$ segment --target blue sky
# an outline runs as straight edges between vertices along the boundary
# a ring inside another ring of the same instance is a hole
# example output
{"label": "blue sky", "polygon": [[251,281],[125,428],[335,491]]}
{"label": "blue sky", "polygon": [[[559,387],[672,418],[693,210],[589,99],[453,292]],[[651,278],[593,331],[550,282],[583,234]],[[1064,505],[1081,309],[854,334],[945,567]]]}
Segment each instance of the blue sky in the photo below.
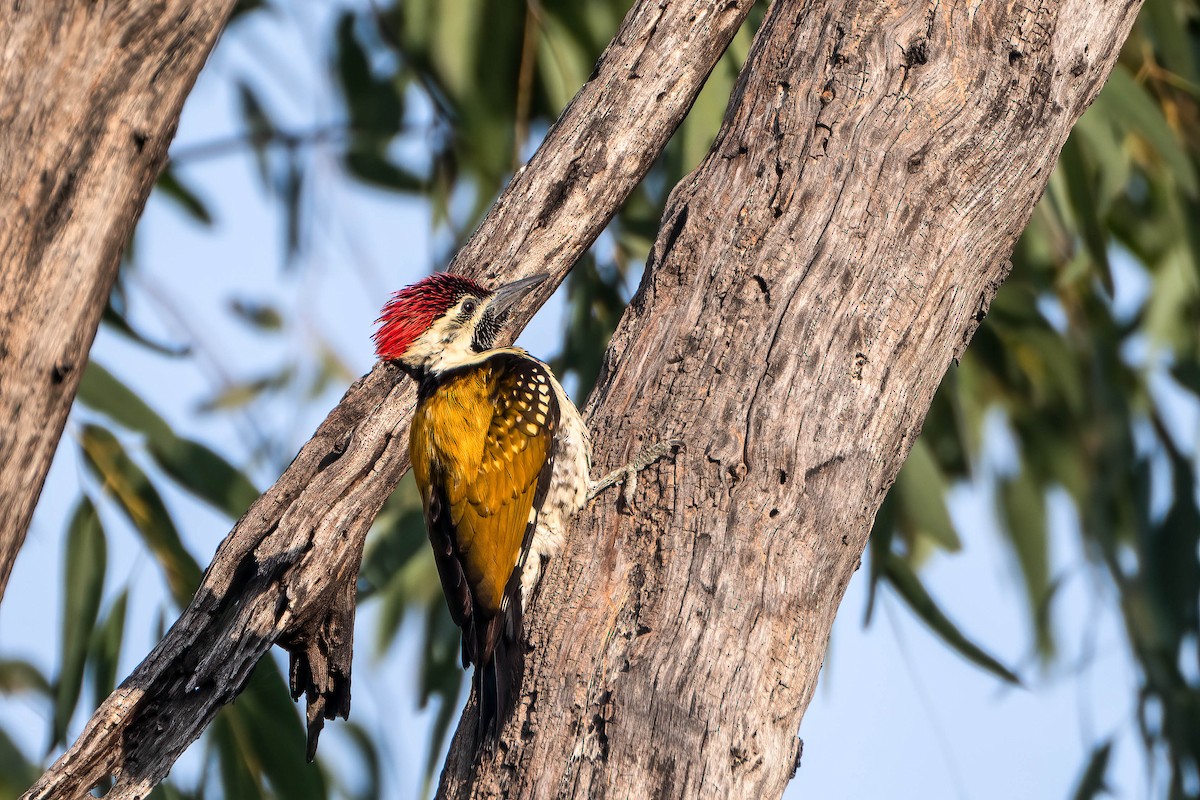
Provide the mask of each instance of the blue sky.
{"label": "blue sky", "polygon": [[[1006,688],[944,647],[885,589],[871,628],[863,630],[867,570],[854,577],[838,617],[820,686],[799,732],[805,743],[803,762],[787,798],[1068,798],[1095,741],[1118,733],[1111,782],[1124,798],[1153,794],[1133,724],[1135,675],[1114,613],[1112,590],[1084,568],[1072,511],[1060,497],[1052,501],[1053,574],[1066,576],[1054,617],[1064,655],[1048,675],[1036,665],[1016,568],[997,531],[990,499],[979,489],[956,488],[950,508],[966,546],[958,557],[935,555],[922,574],[930,590],[966,632],[1028,679],[1028,689]],[[140,230],[132,316],[139,326],[163,340],[193,344],[198,358],[169,360],[102,330],[92,356],[136,389],[179,430],[239,461],[252,430],[263,428],[298,448],[345,388],[337,385],[306,408],[279,403],[240,421],[195,410],[225,378],[253,378],[317,339],[326,340],[357,375],[370,369],[372,323],[388,292],[437,267],[429,212],[422,203],[352,186],[339,179],[333,156],[317,150],[312,154],[314,188],[308,251],[299,267],[285,270],[278,210],[263,191],[247,153],[195,161],[182,172],[217,213],[213,230],[200,228],[159,197],[151,198]],[[187,104],[174,151],[238,134],[231,77],[260,69],[265,54],[277,68],[268,97],[299,127],[328,120],[337,110],[312,54],[326,45],[311,36],[329,11],[317,4],[297,3],[279,24],[259,24],[223,41]],[[66,432],[0,612],[0,657],[26,657],[52,674],[56,667],[64,522],[85,479],[75,451],[76,413]],[[385,778],[394,797],[417,797],[432,716],[416,708],[417,637],[410,623],[389,653],[373,653],[375,615],[370,605],[361,612],[356,640],[354,718],[367,725],[386,718],[395,734],[383,743],[390,756]],[[129,583],[133,593],[121,674],[127,674],[151,646],[166,587],[153,563],[117,516],[104,515],[109,535],[109,597]],[[205,564],[232,523],[180,493],[165,492],[192,555]],[[33,757],[42,755],[51,714],[47,706],[25,699],[0,698],[0,723]],[[274,340],[237,326],[227,310],[231,298],[270,301],[297,314],[303,324]],[[539,314],[521,341],[538,355],[552,356],[562,332],[562,301],[558,295]],[[321,746],[335,754],[347,751],[338,723],[330,724]],[[1001,424],[988,457],[1001,470],[1005,459]],[[176,769],[186,777],[199,767],[193,748]],[[71,728],[74,737],[85,719],[80,713]],[[264,487],[270,469],[254,475]]]}

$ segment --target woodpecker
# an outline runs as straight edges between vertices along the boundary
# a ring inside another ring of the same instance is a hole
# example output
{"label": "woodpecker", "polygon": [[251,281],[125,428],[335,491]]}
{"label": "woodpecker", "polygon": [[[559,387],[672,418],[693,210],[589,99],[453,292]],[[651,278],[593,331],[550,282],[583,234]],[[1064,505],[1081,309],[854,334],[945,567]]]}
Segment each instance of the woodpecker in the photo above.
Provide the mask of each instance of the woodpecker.
{"label": "woodpecker", "polygon": [[513,305],[549,276],[538,275],[489,290],[462,276],[440,272],[395,293],[383,309],[374,338],[378,358],[397,363],[418,381],[418,399],[410,430],[410,460],[423,503],[425,523],[452,618],[462,630],[463,668],[473,665],[479,720],[477,741],[494,740],[515,706],[524,662],[517,642],[525,603],[538,580],[543,561],[561,548],[568,519],[599,491],[625,477],[628,501],[636,471],[667,453],[676,441],[649,450],[639,460],[596,483],[590,481],[591,441],[583,419],[547,365],[519,347],[495,347],[495,341]]}

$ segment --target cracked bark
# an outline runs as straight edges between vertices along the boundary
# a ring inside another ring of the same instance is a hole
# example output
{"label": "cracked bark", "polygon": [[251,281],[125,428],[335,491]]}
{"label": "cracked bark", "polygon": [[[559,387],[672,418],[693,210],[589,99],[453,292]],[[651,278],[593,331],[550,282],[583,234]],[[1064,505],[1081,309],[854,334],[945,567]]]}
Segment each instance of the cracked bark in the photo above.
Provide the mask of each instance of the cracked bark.
{"label": "cracked bark", "polygon": [[648,439],[683,438],[686,450],[642,476],[635,515],[624,517],[603,497],[577,517],[564,554],[552,562],[527,617],[527,674],[521,706],[494,754],[474,754],[472,708],[467,708],[442,776],[438,797],[779,797],[800,761],[800,721],[815,687],[836,608],[861,558],[874,515],[912,445],[943,373],[962,351],[1011,265],[1007,259],[1043,190],[1068,132],[1106,80],[1141,3],[1068,0],[1035,4],[776,0],[762,25],[711,153],[672,193],[645,277],[610,346],[606,366],[586,415],[595,434],[597,472],[628,460]]}
{"label": "cracked bark", "polygon": [[[293,693],[306,695],[312,748],[323,721],[349,709],[354,585],[365,535],[380,507],[407,468],[407,431],[415,396],[414,386],[393,367],[381,364],[353,385],[278,481],[257,500],[220,545],[195,597],[161,642],[95,713],[79,737],[23,797],[57,800],[83,797],[108,775],[116,778],[109,800],[144,797],[223,705],[236,697],[257,662],[275,642],[291,650]],[[642,0],[633,6],[589,81],[564,112],[529,165],[517,173],[494,208],[451,265],[451,270],[491,283],[546,271],[553,276],[535,300],[513,314],[521,327],[595,239],[662,150],[751,7],[751,0]]]}

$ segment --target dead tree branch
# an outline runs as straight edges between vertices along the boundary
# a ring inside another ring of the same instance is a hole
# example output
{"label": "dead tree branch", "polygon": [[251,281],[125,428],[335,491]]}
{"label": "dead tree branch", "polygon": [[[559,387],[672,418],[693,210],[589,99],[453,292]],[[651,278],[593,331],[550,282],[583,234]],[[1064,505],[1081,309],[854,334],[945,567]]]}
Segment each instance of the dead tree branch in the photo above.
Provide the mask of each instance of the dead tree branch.
{"label": "dead tree branch", "polygon": [[596,502],[575,521],[564,556],[554,559],[528,616],[529,653],[522,706],[493,755],[475,756],[469,709],[443,773],[439,797],[779,798],[799,762],[798,728],[815,687],[837,606],[860,561],[873,518],[918,433],[937,386],[985,313],[1071,128],[1104,84],[1140,3],[1050,0],[1035,4],[776,0],[757,36],[720,133],[706,161],[674,191],[640,288],[615,335],[589,412],[599,472],[625,462],[649,439],[682,438],[687,449],[640,480],[635,516],[621,516],[610,502]]}
{"label": "dead tree branch", "polygon": [[[108,799],[144,797],[222,707],[239,693],[255,664],[275,642],[291,650],[293,690],[307,695],[310,736],[315,738],[324,720],[348,711],[354,585],[367,529],[407,467],[407,428],[415,396],[411,383],[390,366],[379,365],[350,389],[277,483],[260,497],[221,544],[192,603],[146,659],[99,708],[80,736],[24,796],[46,800],[82,798],[107,775],[117,779]],[[514,321],[522,326],[601,231],[658,156],[748,12],[752,0],[644,0],[634,6],[597,65],[593,77],[570,104],[526,169],[519,171],[487,218],[451,264],[452,270],[489,282],[548,271],[554,278]]]}

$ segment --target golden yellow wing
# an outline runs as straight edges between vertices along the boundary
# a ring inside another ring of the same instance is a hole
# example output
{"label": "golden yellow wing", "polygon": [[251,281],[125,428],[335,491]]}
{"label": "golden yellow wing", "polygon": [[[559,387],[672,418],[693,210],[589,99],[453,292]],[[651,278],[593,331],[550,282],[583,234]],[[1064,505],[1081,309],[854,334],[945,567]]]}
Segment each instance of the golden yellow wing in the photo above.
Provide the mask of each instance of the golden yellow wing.
{"label": "golden yellow wing", "polygon": [[[426,520],[446,595],[456,622],[466,629],[473,618],[492,619],[500,612],[506,592],[519,583],[518,567],[523,560],[535,516],[530,512],[539,507],[549,480],[551,447],[558,422],[557,404],[545,366],[534,359],[505,351],[483,362],[446,375],[424,392],[414,417],[411,444],[413,468],[425,502]],[[488,657],[468,643],[468,654],[473,662]],[[491,650],[481,638],[482,649]]]}
{"label": "golden yellow wing", "polygon": [[476,665],[473,681],[480,713],[479,731],[497,734],[500,725],[511,715],[523,671],[521,650],[513,645],[521,623],[520,577],[539,509],[544,501],[552,470],[552,445],[560,416],[550,374],[542,363],[519,352],[500,351],[481,362],[424,382],[413,420],[410,447],[413,470],[423,498],[427,529],[452,618],[463,629],[463,663]]}

